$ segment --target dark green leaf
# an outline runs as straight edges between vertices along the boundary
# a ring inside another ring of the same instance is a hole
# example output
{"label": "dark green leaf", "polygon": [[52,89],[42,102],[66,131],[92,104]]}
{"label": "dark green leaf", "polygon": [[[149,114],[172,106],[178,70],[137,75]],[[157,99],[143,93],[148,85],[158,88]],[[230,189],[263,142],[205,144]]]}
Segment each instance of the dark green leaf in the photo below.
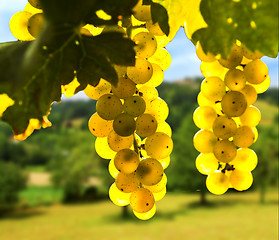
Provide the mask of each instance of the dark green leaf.
{"label": "dark green leaf", "polygon": [[165,8],[161,5],[157,3],[152,3],[151,6],[151,10],[152,20],[155,24],[156,23],[158,22],[160,27],[165,34],[168,35],[169,35],[170,29],[168,22],[169,20],[167,12]]}
{"label": "dark green leaf", "polygon": [[195,43],[200,40],[205,52],[209,51],[215,54],[221,53],[223,57],[227,56],[236,40],[240,40],[249,50],[253,51],[258,50],[266,56],[276,57],[278,53],[278,1],[268,0],[265,1],[259,0],[233,1],[221,0],[202,0],[200,6],[201,12],[208,26],[207,28],[200,29],[193,34],[193,40]]}

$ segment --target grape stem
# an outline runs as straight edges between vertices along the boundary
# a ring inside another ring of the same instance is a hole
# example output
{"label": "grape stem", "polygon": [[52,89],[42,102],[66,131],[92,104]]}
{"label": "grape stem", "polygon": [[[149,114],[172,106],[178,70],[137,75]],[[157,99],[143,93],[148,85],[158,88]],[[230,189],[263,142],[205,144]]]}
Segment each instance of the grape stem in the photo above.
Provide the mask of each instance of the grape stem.
{"label": "grape stem", "polygon": [[235,169],[234,166],[227,163],[226,163],[225,167],[220,171],[223,173],[225,173],[226,169],[228,171],[231,171]]}

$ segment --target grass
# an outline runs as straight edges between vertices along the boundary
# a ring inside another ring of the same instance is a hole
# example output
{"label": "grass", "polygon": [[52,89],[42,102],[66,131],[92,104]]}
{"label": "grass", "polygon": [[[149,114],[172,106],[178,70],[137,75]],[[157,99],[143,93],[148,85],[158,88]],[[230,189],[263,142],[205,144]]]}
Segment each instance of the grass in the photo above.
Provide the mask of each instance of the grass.
{"label": "grass", "polygon": [[256,103],[252,104],[254,105],[261,111],[262,117],[260,124],[263,125],[269,125],[273,123],[275,117],[277,113],[278,115],[278,107],[275,105],[273,105],[266,101],[261,100],[257,100]]}
{"label": "grass", "polygon": [[74,239],[85,240],[113,240],[117,239],[126,240],[173,240],[177,239],[198,240],[274,240],[278,239],[278,226],[277,209],[278,199],[277,192],[269,193],[267,197],[269,203],[264,205],[259,205],[259,194],[255,192],[247,193],[230,193],[223,196],[209,196],[211,204],[205,208],[194,203],[198,201],[199,196],[195,195],[169,194],[157,204],[157,212],[154,218],[148,221],[141,221],[134,218],[134,217],[124,220],[120,217],[121,213],[121,208],[113,205],[111,202],[107,201],[91,204],[75,205],[56,205],[49,207],[41,207],[19,211],[7,216],[0,221],[0,239],[6,240],[70,240]]}
{"label": "grass", "polygon": [[46,166],[44,165],[39,165],[33,166],[35,165],[31,165],[27,166],[23,169],[27,172],[46,172]]}
{"label": "grass", "polygon": [[55,203],[61,202],[63,195],[63,193],[61,189],[57,189],[51,186],[29,186],[21,192],[19,197],[20,197],[22,204],[32,207],[42,205],[49,205]]}

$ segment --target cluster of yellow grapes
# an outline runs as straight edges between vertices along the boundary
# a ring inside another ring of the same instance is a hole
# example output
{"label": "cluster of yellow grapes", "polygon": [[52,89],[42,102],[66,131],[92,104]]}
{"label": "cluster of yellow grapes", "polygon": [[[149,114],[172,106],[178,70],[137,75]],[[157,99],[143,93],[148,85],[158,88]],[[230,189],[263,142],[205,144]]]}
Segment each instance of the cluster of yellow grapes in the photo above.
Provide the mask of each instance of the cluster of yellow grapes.
{"label": "cluster of yellow grapes", "polygon": [[[105,159],[111,159],[108,166],[110,174],[115,180],[109,190],[109,196],[113,203],[119,206],[126,206],[130,204],[136,217],[143,220],[151,218],[156,212],[155,202],[165,197],[167,178],[163,170],[168,167],[173,146],[171,136],[172,132],[170,127],[165,121],[169,113],[167,103],[159,97],[156,88],[163,81],[164,75],[163,71],[169,67],[171,60],[170,55],[164,47],[162,42],[167,43],[167,38],[162,32],[158,25],[151,23],[150,6],[143,6],[140,1],[133,10],[131,38],[136,44],[135,49],[136,55],[135,66],[127,67],[115,66],[119,79],[117,86],[112,85],[104,79],[100,80],[99,84],[95,87],[88,85],[84,91],[88,97],[97,100],[96,111],[89,120],[88,125],[92,134],[96,136],[95,149],[98,155]],[[112,29],[126,33],[126,29],[120,26],[116,26]],[[157,39],[161,40],[159,45]]]}
{"label": "cluster of yellow grapes", "polygon": [[195,148],[201,153],[196,159],[196,167],[200,173],[207,175],[206,184],[207,188],[211,193],[219,195],[225,193],[230,187],[240,191],[246,190],[252,185],[253,179],[251,172],[256,166],[258,161],[256,153],[249,147],[257,140],[258,134],[256,127],[259,123],[261,119],[261,114],[258,108],[253,105],[257,98],[257,94],[262,93],[267,90],[270,84],[270,79],[268,75],[268,67],[259,59],[263,56],[257,51],[253,53],[249,51],[238,41],[233,47],[227,59],[223,59],[218,56],[214,56],[210,53],[205,54],[199,42],[196,47],[197,55],[201,61],[201,71],[205,78],[201,84],[201,89],[197,99],[199,106],[194,112],[193,117],[195,125],[201,129],[195,135],[193,140]]}

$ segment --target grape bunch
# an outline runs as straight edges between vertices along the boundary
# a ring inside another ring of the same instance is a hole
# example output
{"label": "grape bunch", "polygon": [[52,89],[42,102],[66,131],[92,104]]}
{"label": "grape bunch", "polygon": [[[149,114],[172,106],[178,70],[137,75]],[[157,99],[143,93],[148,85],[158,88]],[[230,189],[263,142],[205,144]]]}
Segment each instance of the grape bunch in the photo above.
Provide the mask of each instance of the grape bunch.
{"label": "grape bunch", "polygon": [[266,91],[270,84],[270,79],[268,75],[268,68],[260,59],[263,55],[258,52],[251,52],[243,45],[239,42],[235,43],[230,53],[226,59],[204,52],[199,42],[196,44],[196,51],[197,55],[201,61],[201,71],[205,78],[202,82],[200,90],[197,99],[199,107],[193,112],[193,118],[195,125],[201,129],[195,135],[193,140],[194,146],[200,153],[195,162],[197,170],[202,174],[207,175],[206,184],[207,188],[211,193],[219,195],[225,193],[230,187],[240,191],[246,190],[252,185],[253,179],[251,172],[256,166],[258,161],[257,155],[253,150],[249,148],[257,139],[258,135],[257,126],[261,119],[261,114],[258,108],[253,105],[257,99],[257,95]]}
{"label": "grape bunch", "polygon": [[[172,132],[170,126],[165,121],[170,111],[165,101],[159,97],[156,87],[162,83],[164,76],[164,71],[169,67],[171,60],[170,55],[164,47],[168,43],[168,38],[162,32],[158,25],[152,23],[150,12],[150,6],[144,5],[140,1],[133,9],[134,13],[131,17],[130,37],[136,44],[135,49],[136,55],[135,66],[115,66],[119,79],[117,86],[112,85],[104,79],[100,80],[99,84],[95,87],[88,85],[84,90],[87,96],[96,100],[96,111],[89,120],[88,124],[90,132],[97,137],[95,141],[95,150],[100,157],[110,160],[108,167],[109,173],[115,180],[109,190],[109,196],[113,203],[119,206],[126,206],[130,204],[136,217],[143,220],[151,218],[156,212],[155,202],[163,198],[166,193],[167,178],[163,170],[169,166],[173,143],[171,137]],[[114,26],[107,30],[119,31],[127,33],[128,29],[121,26]]]}

